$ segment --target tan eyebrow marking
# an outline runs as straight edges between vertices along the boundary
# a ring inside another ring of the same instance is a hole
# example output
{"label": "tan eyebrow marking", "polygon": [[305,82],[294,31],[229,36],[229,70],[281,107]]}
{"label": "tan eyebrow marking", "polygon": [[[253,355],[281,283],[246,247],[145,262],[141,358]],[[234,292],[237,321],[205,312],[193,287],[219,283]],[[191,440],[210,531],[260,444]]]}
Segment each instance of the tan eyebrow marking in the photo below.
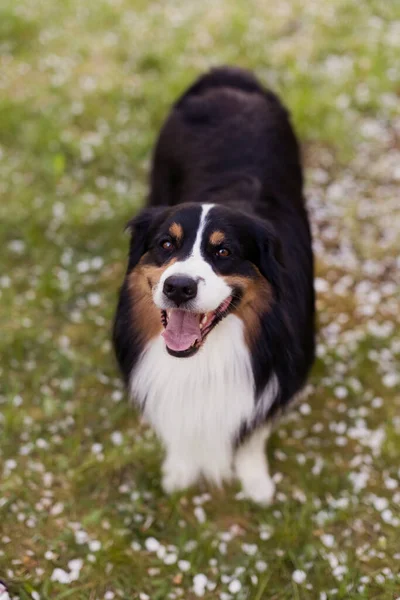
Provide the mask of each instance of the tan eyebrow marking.
{"label": "tan eyebrow marking", "polygon": [[216,230],[211,234],[209,239],[211,244],[216,246],[222,244],[225,239],[225,236],[223,232],[219,230]]}
{"label": "tan eyebrow marking", "polygon": [[173,222],[169,228],[169,232],[171,236],[175,238],[178,242],[182,241],[183,235],[183,229],[181,225],[175,222]]}

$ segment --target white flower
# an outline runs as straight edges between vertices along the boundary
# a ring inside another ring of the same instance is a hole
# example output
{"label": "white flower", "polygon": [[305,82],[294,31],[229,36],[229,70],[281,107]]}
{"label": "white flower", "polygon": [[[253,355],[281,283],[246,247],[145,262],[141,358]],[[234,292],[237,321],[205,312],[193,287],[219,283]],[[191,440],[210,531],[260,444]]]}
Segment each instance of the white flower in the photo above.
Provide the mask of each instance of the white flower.
{"label": "white flower", "polygon": [[95,453],[96,455],[102,452],[103,448],[103,445],[99,443],[94,443],[96,444],[93,444],[91,449],[94,455]]}
{"label": "white flower", "polygon": [[137,541],[133,541],[131,544],[131,548],[136,552],[139,552],[141,550],[141,546]]}
{"label": "white flower", "polygon": [[68,562],[68,568],[72,571],[79,571],[81,570],[83,565],[83,560],[80,558],[76,558],[78,559],[73,559]]}
{"label": "white flower", "polygon": [[101,296],[97,293],[90,293],[88,296],[88,301],[89,305],[94,306],[99,306],[101,303]]}
{"label": "white flower", "polygon": [[75,541],[79,546],[88,542],[88,535],[85,531],[81,530],[75,532]]}
{"label": "white flower", "polygon": [[243,542],[242,547],[243,552],[249,556],[254,556],[257,552],[258,548],[256,544],[250,544],[244,543]]}
{"label": "white flower", "polygon": [[121,446],[123,443],[123,436],[121,432],[119,431],[114,431],[111,435],[111,440],[113,444],[117,446]]}
{"label": "white flower", "polygon": [[160,545],[159,541],[153,537],[150,537],[145,540],[145,547],[147,551],[151,552],[155,552],[159,549]]}
{"label": "white flower", "polygon": [[335,577],[340,581],[344,580],[343,579],[344,574],[346,574],[348,570],[346,566],[342,565],[338,565],[338,566],[334,568],[332,572]]}
{"label": "white flower", "polygon": [[196,518],[200,524],[203,524],[206,520],[206,514],[204,510],[201,506],[196,506],[194,509],[194,513]]}
{"label": "white flower", "polygon": [[300,405],[299,409],[301,413],[301,414],[305,415],[309,415],[311,412],[311,408],[309,404],[308,403],[304,403]]}
{"label": "white flower", "polygon": [[69,573],[68,573],[64,570],[60,568],[55,568],[51,576],[51,581],[58,582],[64,584],[66,584],[71,582],[71,578]]}
{"label": "white flower", "polygon": [[384,480],[385,486],[388,490],[392,490],[398,487],[398,481],[390,477],[388,477]]}
{"label": "white flower", "polygon": [[382,520],[387,523],[389,524],[393,524],[393,514],[391,510],[390,509],[386,509],[382,511],[381,516]]}
{"label": "white flower", "polygon": [[191,566],[190,562],[185,560],[179,560],[178,563],[179,570],[185,572],[189,570]]}
{"label": "white flower", "polygon": [[59,502],[55,504],[54,504],[50,511],[53,516],[56,516],[62,513],[64,509],[64,504],[60,502]]}
{"label": "white flower", "polygon": [[335,395],[338,399],[342,399],[348,396],[348,390],[343,386],[337,386],[334,391]]}
{"label": "white flower", "polygon": [[387,509],[389,503],[387,499],[388,498],[380,497],[375,497],[373,501],[374,508],[378,511],[381,512],[386,509]]}
{"label": "white flower", "polygon": [[95,552],[99,551],[101,548],[101,542],[97,540],[93,540],[88,543],[90,551]]}
{"label": "white flower", "polygon": [[88,271],[90,269],[90,265],[89,261],[85,260],[78,262],[76,266],[78,272],[80,273],[84,273]]}
{"label": "white flower", "polygon": [[119,390],[115,390],[112,394],[111,397],[114,403],[115,402],[119,402],[121,401],[123,397],[123,393]]}
{"label": "white flower", "polygon": [[42,438],[38,438],[36,441],[36,446],[39,448],[44,449],[48,448],[49,445],[47,441]]}
{"label": "white flower", "polygon": [[241,584],[239,580],[236,579],[231,581],[228,587],[230,593],[234,594],[238,593],[241,589]]}
{"label": "white flower", "polygon": [[329,286],[328,282],[324,279],[317,277],[314,282],[314,286],[316,291],[321,293],[326,292],[328,291],[329,287]]}
{"label": "white flower", "polygon": [[65,214],[65,205],[61,202],[55,202],[52,208],[53,215],[56,219],[61,220],[62,220]]}
{"label": "white flower", "polygon": [[295,570],[292,574],[292,578],[294,582],[298,584],[302,584],[305,580],[306,579],[306,575],[305,571],[301,570]]}
{"label": "white flower", "polygon": [[21,240],[13,240],[9,242],[8,247],[11,251],[17,254],[22,254],[25,248],[25,243]]}
{"label": "white flower", "polygon": [[200,574],[195,575],[193,579],[193,589],[196,596],[200,597],[204,595],[208,581],[208,579],[205,575],[200,573]]}
{"label": "white flower", "polygon": [[11,284],[11,280],[9,276],[5,275],[4,274],[1,278],[0,276],[0,286],[4,288],[9,288]]}
{"label": "white flower", "polygon": [[91,265],[92,269],[98,270],[99,269],[103,266],[104,262],[102,258],[100,257],[96,257],[91,260]]}
{"label": "white flower", "polygon": [[385,386],[386,387],[391,388],[396,386],[400,381],[400,376],[396,373],[392,372],[394,373],[388,373],[383,376],[382,381]]}
{"label": "white flower", "polygon": [[177,560],[177,554],[173,553],[169,553],[168,555],[167,553],[164,559],[164,564],[169,565],[175,564]]}
{"label": "white flower", "polygon": [[322,543],[328,548],[332,548],[334,546],[335,540],[334,536],[330,534],[322,534],[320,540],[321,538]]}

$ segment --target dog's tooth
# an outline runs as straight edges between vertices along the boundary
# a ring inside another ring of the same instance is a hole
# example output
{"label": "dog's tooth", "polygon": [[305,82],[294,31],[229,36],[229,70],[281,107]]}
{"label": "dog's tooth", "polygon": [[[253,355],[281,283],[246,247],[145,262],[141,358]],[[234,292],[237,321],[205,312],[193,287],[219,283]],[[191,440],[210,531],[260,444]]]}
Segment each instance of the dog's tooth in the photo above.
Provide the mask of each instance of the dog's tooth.
{"label": "dog's tooth", "polygon": [[201,323],[200,325],[203,326],[206,324],[208,318],[206,313],[202,318]]}

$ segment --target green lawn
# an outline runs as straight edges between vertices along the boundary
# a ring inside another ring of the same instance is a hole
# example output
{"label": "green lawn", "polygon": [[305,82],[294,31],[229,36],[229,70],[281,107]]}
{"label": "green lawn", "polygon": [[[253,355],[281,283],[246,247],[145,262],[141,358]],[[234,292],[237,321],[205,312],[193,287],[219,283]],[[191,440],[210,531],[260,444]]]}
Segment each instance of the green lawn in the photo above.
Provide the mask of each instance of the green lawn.
{"label": "green lawn", "polygon": [[[400,597],[400,477],[399,316],[400,164],[400,4],[396,0],[353,2],[346,0],[219,1],[71,0],[1,0],[0,15],[0,578],[8,585],[10,598],[41,600],[191,599],[245,600],[394,600]],[[170,103],[204,69],[224,62],[253,68],[262,80],[282,95],[303,143],[308,199],[315,240],[319,321],[318,356],[305,400],[273,436],[268,452],[278,491],[274,506],[262,510],[243,500],[237,487],[220,491],[198,488],[183,496],[166,498],[160,489],[160,445],[127,403],[110,346],[111,322],[129,243],[123,226],[144,201],[151,148]]]}

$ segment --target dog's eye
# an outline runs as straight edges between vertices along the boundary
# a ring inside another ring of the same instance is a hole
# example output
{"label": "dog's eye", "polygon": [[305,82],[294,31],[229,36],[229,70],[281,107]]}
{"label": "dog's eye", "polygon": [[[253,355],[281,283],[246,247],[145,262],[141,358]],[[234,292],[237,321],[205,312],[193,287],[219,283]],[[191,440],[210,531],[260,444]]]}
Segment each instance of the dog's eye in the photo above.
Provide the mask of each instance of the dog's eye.
{"label": "dog's eye", "polygon": [[221,258],[225,258],[229,256],[230,256],[231,252],[226,248],[222,247],[216,251],[216,256]]}
{"label": "dog's eye", "polygon": [[160,245],[163,249],[167,251],[171,251],[174,249],[174,245],[171,240],[162,240],[160,244]]}

